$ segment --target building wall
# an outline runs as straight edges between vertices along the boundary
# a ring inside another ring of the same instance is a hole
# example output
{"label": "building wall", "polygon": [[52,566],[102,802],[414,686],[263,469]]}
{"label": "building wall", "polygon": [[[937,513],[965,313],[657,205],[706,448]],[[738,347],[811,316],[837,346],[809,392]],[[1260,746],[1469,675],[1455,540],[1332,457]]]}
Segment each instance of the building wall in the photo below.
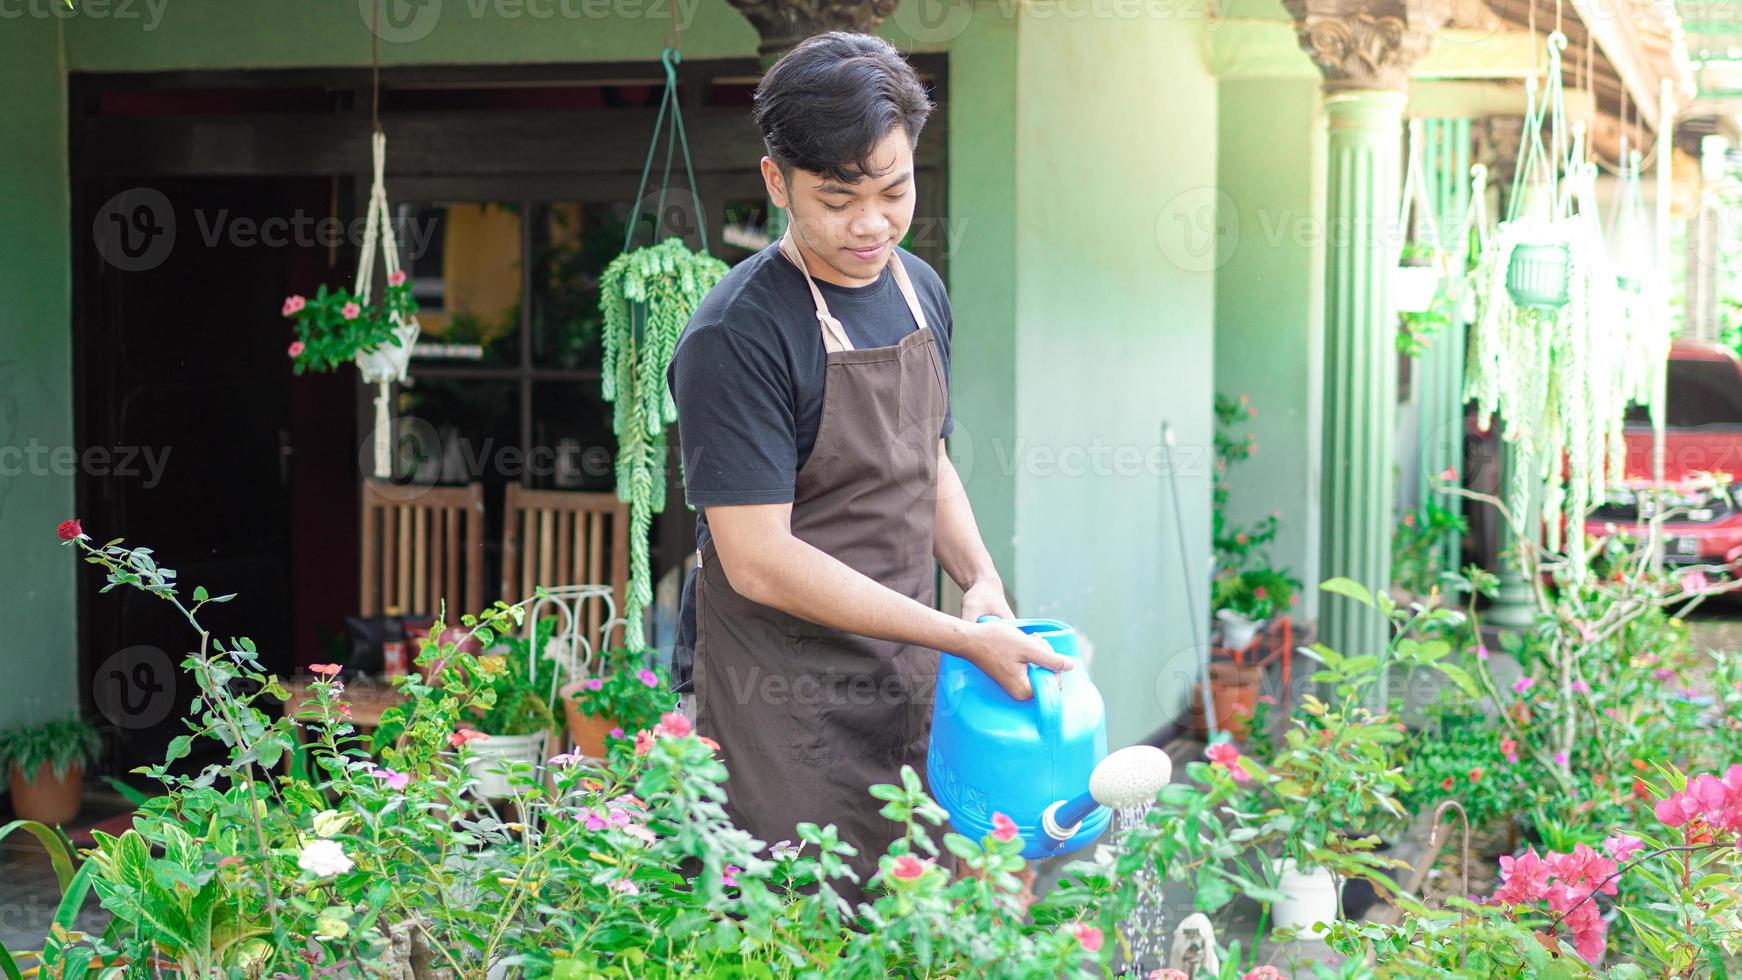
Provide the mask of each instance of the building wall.
{"label": "building wall", "polygon": [[[1202,61],[1202,19],[1141,15],[1146,8],[1065,0],[1024,7],[1020,22],[1016,154],[1016,439],[994,448],[991,462],[1014,473],[1017,593],[1023,615],[1059,617],[1078,626],[1095,647],[1094,675],[1107,703],[1110,741],[1115,746],[1144,738],[1174,716],[1189,693],[1199,652],[1191,613],[1203,617],[1208,546],[1209,471],[1201,451],[1210,444],[1214,354],[1214,272],[1178,255],[1167,237],[1177,216],[1213,191],[1216,180],[1217,90]],[[1162,422],[1171,422],[1181,451],[1180,498],[1173,500],[1159,450]],[[1182,512],[1186,540],[1175,535],[1174,506]],[[1185,578],[1189,567],[1194,596],[1188,602]]]}
{"label": "building wall", "polygon": [[5,215],[6,234],[0,236],[0,453],[0,575],[0,621],[5,631],[4,652],[0,657],[7,683],[0,685],[0,728],[43,721],[72,712],[78,702],[74,578],[78,563],[54,538],[56,524],[74,516],[72,409],[66,114],[61,22],[51,19],[8,20],[0,36],[0,131],[7,133],[6,169],[0,176],[0,214]]}
{"label": "building wall", "polygon": [[[1287,569],[1304,585],[1296,617],[1309,621],[1316,617],[1317,602],[1323,310],[1324,194],[1323,128],[1319,81],[1309,77],[1225,79],[1218,84],[1222,123],[1219,132],[1218,178],[1225,221],[1218,236],[1216,298],[1216,387],[1227,396],[1248,395],[1256,415],[1233,431],[1253,434],[1259,451],[1232,471],[1228,512],[1231,522],[1249,523],[1273,512],[1280,514],[1279,531],[1270,553],[1275,567]],[[1302,166],[1277,167],[1277,156],[1301,160]]]}

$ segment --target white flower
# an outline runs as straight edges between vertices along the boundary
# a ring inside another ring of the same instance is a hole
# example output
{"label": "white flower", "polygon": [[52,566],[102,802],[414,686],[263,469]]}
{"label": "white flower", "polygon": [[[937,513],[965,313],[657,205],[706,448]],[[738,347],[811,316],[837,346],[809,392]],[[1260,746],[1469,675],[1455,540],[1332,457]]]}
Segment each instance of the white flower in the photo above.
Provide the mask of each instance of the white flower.
{"label": "white flower", "polygon": [[351,870],[355,864],[345,853],[343,847],[339,842],[325,839],[318,839],[308,843],[302,848],[298,858],[298,867],[318,878],[332,876]]}

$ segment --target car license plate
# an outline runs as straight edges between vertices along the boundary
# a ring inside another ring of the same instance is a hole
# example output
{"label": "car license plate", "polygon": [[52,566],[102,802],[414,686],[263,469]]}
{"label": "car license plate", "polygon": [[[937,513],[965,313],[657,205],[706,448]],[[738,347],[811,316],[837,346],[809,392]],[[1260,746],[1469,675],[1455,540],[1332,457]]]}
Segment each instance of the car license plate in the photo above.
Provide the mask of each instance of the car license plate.
{"label": "car license plate", "polygon": [[1694,556],[1698,554],[1698,541],[1694,536],[1672,536],[1670,543],[1672,553],[1679,556]]}

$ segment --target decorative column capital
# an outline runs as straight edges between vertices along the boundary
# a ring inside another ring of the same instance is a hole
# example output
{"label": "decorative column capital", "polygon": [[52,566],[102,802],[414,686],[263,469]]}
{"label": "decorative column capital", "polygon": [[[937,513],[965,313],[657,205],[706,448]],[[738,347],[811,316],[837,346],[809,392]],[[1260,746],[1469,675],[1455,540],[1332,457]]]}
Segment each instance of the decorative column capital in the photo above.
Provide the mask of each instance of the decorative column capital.
{"label": "decorative column capital", "polygon": [[1452,12],[1453,0],[1282,0],[1294,20],[1300,45],[1324,73],[1326,91],[1381,89],[1407,91],[1410,68],[1426,52],[1435,34],[1445,25]]}
{"label": "decorative column capital", "polygon": [[787,51],[808,37],[836,30],[871,33],[897,8],[898,0],[727,0],[750,21],[762,38],[757,52],[766,68]]}

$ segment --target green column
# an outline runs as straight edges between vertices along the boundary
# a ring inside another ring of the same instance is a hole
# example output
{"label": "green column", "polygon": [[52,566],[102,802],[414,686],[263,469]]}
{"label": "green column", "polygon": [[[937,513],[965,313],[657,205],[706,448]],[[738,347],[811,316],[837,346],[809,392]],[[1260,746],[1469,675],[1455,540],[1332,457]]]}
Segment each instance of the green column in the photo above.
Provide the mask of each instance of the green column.
{"label": "green column", "polygon": [[[1419,386],[1420,475],[1425,500],[1436,476],[1453,466],[1461,475],[1464,469],[1464,408],[1461,393],[1464,372],[1466,326],[1459,302],[1452,307],[1450,320],[1431,341],[1416,363]],[[1425,119],[1424,180],[1440,236],[1440,246],[1452,257],[1454,274],[1460,273],[1467,255],[1467,243],[1457,239],[1470,200],[1470,119]],[[1460,567],[1462,538],[1456,534],[1447,536],[1436,549],[1438,565],[1444,570]],[[1437,494],[1434,501],[1455,515],[1463,513],[1462,498],[1452,494]]]}
{"label": "green column", "polygon": [[[1396,400],[1395,315],[1388,292],[1394,259],[1393,227],[1400,191],[1402,115],[1407,96],[1402,91],[1351,89],[1327,93],[1328,170],[1323,461],[1321,527],[1321,578],[1346,576],[1374,592],[1389,588],[1394,489],[1393,452]],[[1341,596],[1327,595],[1322,601],[1319,636],[1323,642],[1348,655],[1374,654],[1387,642],[1387,625],[1374,610]]]}

